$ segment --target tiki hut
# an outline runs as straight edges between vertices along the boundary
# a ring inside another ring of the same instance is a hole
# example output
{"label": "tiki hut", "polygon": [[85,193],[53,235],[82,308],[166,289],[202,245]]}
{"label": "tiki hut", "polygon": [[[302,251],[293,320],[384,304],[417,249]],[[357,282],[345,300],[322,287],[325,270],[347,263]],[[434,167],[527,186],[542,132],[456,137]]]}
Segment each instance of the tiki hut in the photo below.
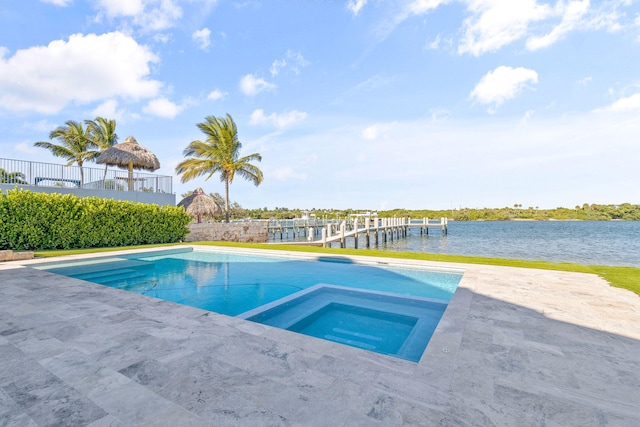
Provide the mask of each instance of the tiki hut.
{"label": "tiki hut", "polygon": [[134,137],[130,136],[121,143],[115,145],[107,149],[95,159],[97,164],[104,164],[128,169],[128,177],[119,178],[128,181],[128,190],[132,192],[135,179],[133,177],[133,169],[141,169],[150,171],[154,171],[160,168],[160,164],[157,158],[152,152],[138,144]]}
{"label": "tiki hut", "polygon": [[212,198],[205,194],[201,188],[197,188],[192,194],[188,196],[178,203],[178,206],[183,206],[187,212],[189,214],[197,217],[198,223],[201,223],[201,215],[213,215],[222,213],[222,209],[216,204]]}

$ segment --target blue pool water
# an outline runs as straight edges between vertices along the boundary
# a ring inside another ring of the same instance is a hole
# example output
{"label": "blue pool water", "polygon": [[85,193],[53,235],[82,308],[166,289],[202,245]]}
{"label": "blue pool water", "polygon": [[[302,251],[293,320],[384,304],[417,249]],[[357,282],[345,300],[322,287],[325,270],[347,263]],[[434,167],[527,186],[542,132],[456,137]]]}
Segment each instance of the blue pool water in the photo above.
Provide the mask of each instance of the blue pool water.
{"label": "blue pool water", "polygon": [[[71,262],[42,264],[37,267],[52,272],[104,285],[232,316],[239,315],[322,283],[328,285],[414,297],[435,299],[447,302],[453,294],[461,278],[461,274],[420,269],[395,268],[384,265],[365,265],[353,263],[344,258],[320,258],[316,260],[305,260],[204,251],[193,251],[187,248],[181,248],[164,251],[112,256]],[[344,311],[334,311],[332,315],[344,315]],[[373,323],[378,316],[368,316]]]}
{"label": "blue pool water", "polygon": [[280,300],[242,314],[242,318],[320,338],[417,362],[420,358],[447,306],[446,301],[336,286],[320,284]]}
{"label": "blue pool water", "polygon": [[[417,318],[408,316],[354,306],[336,303],[330,303],[287,329],[319,337],[328,337],[332,340],[349,344],[356,343],[360,346],[367,349],[376,349],[379,342],[381,351],[388,354],[395,354],[407,338],[417,323]],[[391,339],[385,341],[380,336],[390,336]],[[366,341],[370,341],[375,344],[366,344]],[[343,327],[335,327],[336,324]]]}

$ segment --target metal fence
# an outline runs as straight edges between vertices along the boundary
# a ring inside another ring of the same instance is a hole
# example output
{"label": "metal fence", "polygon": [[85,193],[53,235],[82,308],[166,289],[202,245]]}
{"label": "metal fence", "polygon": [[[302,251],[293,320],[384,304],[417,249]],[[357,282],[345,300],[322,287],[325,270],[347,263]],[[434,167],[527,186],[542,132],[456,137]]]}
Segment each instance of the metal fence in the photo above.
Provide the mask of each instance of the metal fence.
{"label": "metal fence", "polygon": [[172,177],[138,172],[134,171],[131,176],[127,170],[71,166],[0,158],[0,183],[37,186],[44,187],[75,188],[102,190],[127,191],[162,193],[172,194]]}

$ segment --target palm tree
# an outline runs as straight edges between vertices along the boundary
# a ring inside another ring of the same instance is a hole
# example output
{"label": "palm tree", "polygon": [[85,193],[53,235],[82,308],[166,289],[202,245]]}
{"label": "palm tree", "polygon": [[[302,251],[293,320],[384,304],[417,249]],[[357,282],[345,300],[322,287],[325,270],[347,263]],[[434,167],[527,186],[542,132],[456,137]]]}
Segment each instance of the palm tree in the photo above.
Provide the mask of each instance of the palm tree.
{"label": "palm tree", "polygon": [[0,169],[0,183],[21,184],[27,184],[25,174],[18,172],[8,172],[1,168]]}
{"label": "palm tree", "polygon": [[243,157],[239,157],[242,144],[238,141],[237,128],[231,116],[227,114],[225,118],[220,118],[209,116],[205,118],[205,122],[196,124],[198,128],[207,136],[205,141],[198,140],[192,141],[182,154],[187,158],[177,165],[175,173],[182,174],[181,182],[186,182],[203,175],[207,175],[205,181],[216,173],[220,173],[220,180],[225,183],[225,217],[227,224],[229,220],[229,187],[237,173],[241,177],[257,186],[262,182],[263,178],[262,170],[249,162],[256,161],[261,161],[262,157],[257,152]]}
{"label": "palm tree", "polygon": [[217,205],[221,207],[225,205],[225,201],[224,197],[217,192],[213,193],[210,193],[209,195],[214,201]]}
{"label": "palm tree", "polygon": [[80,178],[81,186],[84,182],[84,172],[82,167],[84,162],[92,160],[101,153],[94,149],[98,146],[90,140],[88,130],[83,127],[83,124],[69,119],[64,126],[59,126],[50,133],[49,138],[58,140],[61,144],[59,145],[43,141],[34,143],[35,146],[45,148],[51,151],[54,156],[64,158],[68,160],[67,166],[77,163],[80,168]]}
{"label": "palm tree", "polygon": [[[96,120],[85,120],[85,124],[87,127],[89,138],[99,149],[100,153],[113,146],[118,143],[118,136],[115,131],[116,125],[116,121],[111,119],[106,119],[102,117],[96,117]],[[106,163],[103,178],[103,183],[106,182],[107,169],[108,165]]]}

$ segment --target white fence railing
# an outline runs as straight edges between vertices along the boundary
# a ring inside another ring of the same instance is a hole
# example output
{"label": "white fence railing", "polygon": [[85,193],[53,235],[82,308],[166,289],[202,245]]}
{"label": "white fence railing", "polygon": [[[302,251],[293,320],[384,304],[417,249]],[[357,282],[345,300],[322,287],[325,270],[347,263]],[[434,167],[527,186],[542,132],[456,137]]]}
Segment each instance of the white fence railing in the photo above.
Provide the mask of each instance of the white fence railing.
{"label": "white fence railing", "polygon": [[0,158],[0,183],[38,186],[45,187],[77,188],[101,190],[130,191],[172,194],[172,177],[138,172],[134,171],[130,177],[127,170],[71,166],[30,161],[6,159]]}

